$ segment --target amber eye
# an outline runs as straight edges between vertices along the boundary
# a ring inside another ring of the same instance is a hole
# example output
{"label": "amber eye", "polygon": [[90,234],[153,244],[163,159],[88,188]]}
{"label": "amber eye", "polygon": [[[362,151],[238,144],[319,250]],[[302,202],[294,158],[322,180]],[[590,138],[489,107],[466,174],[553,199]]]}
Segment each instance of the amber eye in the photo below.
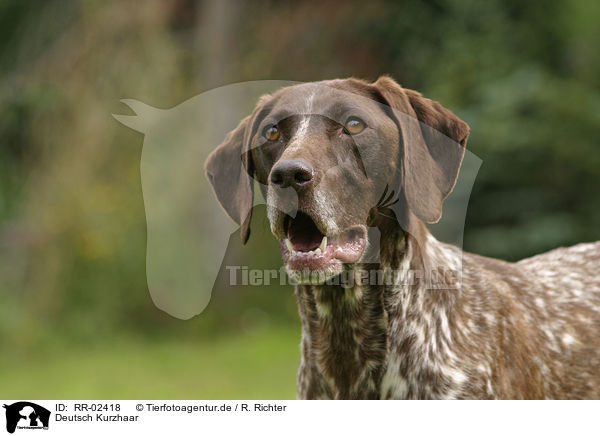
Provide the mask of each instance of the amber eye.
{"label": "amber eye", "polygon": [[350,117],[346,122],[344,129],[345,133],[352,135],[358,134],[364,130],[366,126],[364,122],[364,121],[357,117]]}
{"label": "amber eye", "polygon": [[280,133],[277,127],[273,125],[269,126],[267,126],[263,131],[263,136],[270,141],[275,141],[279,138],[280,134]]}

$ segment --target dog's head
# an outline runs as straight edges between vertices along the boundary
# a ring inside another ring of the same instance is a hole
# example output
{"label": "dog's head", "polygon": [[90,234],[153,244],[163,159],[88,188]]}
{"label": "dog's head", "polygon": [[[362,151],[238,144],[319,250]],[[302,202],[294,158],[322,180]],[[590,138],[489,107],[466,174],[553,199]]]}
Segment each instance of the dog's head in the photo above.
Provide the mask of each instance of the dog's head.
{"label": "dog's head", "polygon": [[368,226],[373,225],[373,212],[384,203],[398,202],[401,217],[393,215],[401,222],[409,222],[411,217],[427,223],[437,222],[441,218],[442,203],[455,184],[469,131],[467,124],[437,103],[414,91],[404,89],[387,76],[371,83],[355,79],[334,80],[291,86],[261,98],[253,112],[238,125],[208,158],[205,169],[218,199],[229,215],[240,224],[242,241],[248,240],[253,198],[253,177],[257,180],[266,199],[271,230],[280,243],[286,269],[301,281],[316,277],[324,280],[341,273],[344,263],[361,263],[368,244]]}

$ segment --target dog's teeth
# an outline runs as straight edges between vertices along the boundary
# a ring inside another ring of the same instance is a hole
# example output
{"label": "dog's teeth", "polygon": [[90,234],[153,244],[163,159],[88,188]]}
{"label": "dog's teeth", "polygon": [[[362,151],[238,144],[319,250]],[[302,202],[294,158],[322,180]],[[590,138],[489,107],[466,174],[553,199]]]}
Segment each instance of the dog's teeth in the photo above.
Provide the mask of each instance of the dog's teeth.
{"label": "dog's teeth", "polygon": [[327,244],[327,236],[324,236],[320,245],[319,249],[323,252],[326,250]]}
{"label": "dog's teeth", "polygon": [[320,247],[318,248],[315,250],[314,249],[314,253],[316,256],[320,256],[322,253],[322,251]]}
{"label": "dog's teeth", "polygon": [[285,240],[285,244],[287,248],[290,253],[294,253],[295,249],[294,251],[293,245],[290,240],[286,238]]}

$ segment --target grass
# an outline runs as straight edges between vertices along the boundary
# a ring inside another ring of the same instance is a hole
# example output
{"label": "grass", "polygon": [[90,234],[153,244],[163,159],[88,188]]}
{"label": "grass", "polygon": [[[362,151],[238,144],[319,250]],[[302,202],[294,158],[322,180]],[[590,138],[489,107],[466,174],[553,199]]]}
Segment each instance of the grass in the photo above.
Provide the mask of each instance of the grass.
{"label": "grass", "polygon": [[263,399],[295,399],[295,380],[299,357],[299,331],[291,328],[272,328],[259,333],[201,341],[149,340],[119,338],[113,342],[78,348],[62,346],[23,354],[4,355],[0,359],[0,397],[18,399]]}

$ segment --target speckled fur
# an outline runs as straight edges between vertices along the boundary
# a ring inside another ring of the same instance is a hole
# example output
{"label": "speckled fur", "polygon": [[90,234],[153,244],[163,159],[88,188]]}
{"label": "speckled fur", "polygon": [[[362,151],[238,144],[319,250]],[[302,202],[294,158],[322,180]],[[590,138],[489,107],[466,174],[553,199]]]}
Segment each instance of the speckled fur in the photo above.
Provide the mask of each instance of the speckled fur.
{"label": "speckled fur", "polygon": [[[393,250],[388,246],[388,255],[382,256],[382,268],[424,268],[423,263],[463,266],[455,271],[455,289],[431,290],[421,284],[345,289],[340,287],[300,286],[296,290],[302,323],[302,357],[298,377],[298,398],[369,399],[578,399],[600,398],[600,285],[594,273],[600,263],[600,242],[559,249],[516,263],[510,263],[462,252],[456,247],[439,242],[423,229],[423,240],[418,241],[397,230],[387,239],[399,255],[392,256]],[[414,253],[426,253],[417,260]]]}
{"label": "speckled fur", "polygon": [[[477,256],[440,242],[429,233],[424,223],[438,222],[444,200],[455,184],[469,132],[469,126],[446,108],[414,91],[403,88],[387,76],[372,83],[350,78],[291,86],[261,99],[256,107],[209,157],[205,167],[218,199],[229,215],[240,224],[243,243],[249,238],[255,177],[266,199],[272,232],[279,241],[287,237],[283,224],[290,202],[310,216],[323,235],[337,235],[342,230],[357,224],[380,230],[380,245],[374,249],[378,256],[366,255],[356,264],[335,266],[358,275],[371,271],[397,272],[400,279],[392,284],[357,285],[349,288],[327,284],[298,285],[296,293],[302,326],[301,361],[298,376],[298,397],[310,399],[567,399],[600,398],[600,242],[559,249],[515,263]],[[314,169],[312,181],[291,192],[299,194],[284,201],[284,193],[270,184],[270,171],[278,161],[302,158]],[[340,128],[346,120],[337,118],[342,113],[355,114],[359,107],[371,128],[351,137]],[[260,135],[264,127],[276,122],[281,126],[281,135],[270,143]],[[389,190],[397,194],[396,202],[379,201]],[[435,288],[428,279],[431,271],[441,271]]]}

